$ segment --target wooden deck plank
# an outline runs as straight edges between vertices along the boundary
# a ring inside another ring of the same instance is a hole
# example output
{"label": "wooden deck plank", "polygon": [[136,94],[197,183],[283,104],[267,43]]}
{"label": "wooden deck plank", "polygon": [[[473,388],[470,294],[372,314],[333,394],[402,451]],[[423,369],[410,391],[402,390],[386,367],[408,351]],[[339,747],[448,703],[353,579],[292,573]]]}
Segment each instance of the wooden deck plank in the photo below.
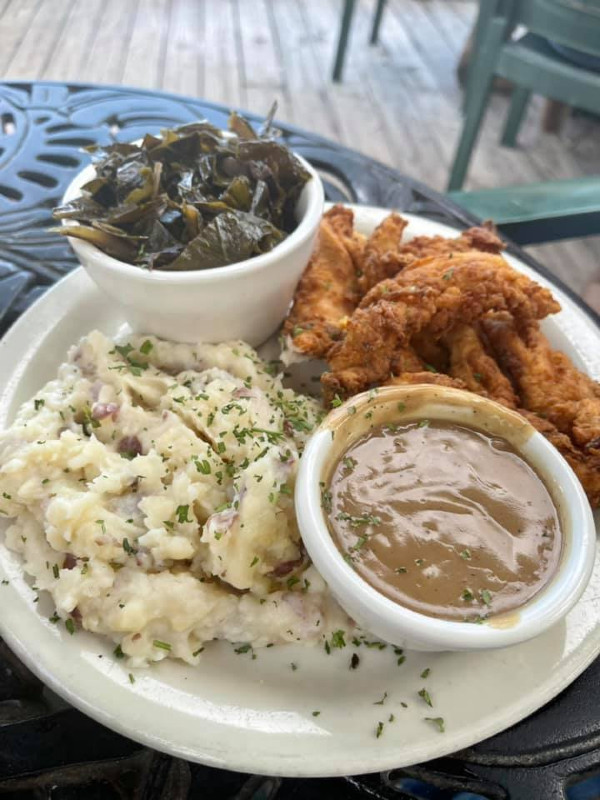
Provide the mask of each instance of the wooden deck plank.
{"label": "wooden deck plank", "polygon": [[[89,53],[92,48],[94,40],[100,27],[105,4],[105,0],[87,0],[86,4],[76,3],[72,6],[63,26],[52,57],[48,62],[42,76],[46,80],[60,80],[64,75],[81,76]],[[77,30],[77,37],[73,34]]]}
{"label": "wooden deck plank", "polygon": [[171,2],[170,19],[166,41],[165,60],[161,86],[167,90],[196,97],[202,96],[204,85],[204,73],[205,27],[204,13],[206,4],[202,2]]}
{"label": "wooden deck plank", "polygon": [[[113,83],[123,83],[123,72],[136,15],[137,7],[137,0],[130,0],[126,3],[121,0],[106,0],[100,26],[94,41],[85,66],[82,71],[82,79],[92,82]],[[63,75],[63,80],[68,77]]]}
{"label": "wooden deck plank", "polygon": [[285,85],[283,67],[277,51],[277,46],[273,36],[272,19],[268,12],[266,0],[252,0],[251,4],[244,0],[237,0],[238,30],[240,53],[243,65],[242,71],[245,102],[248,108],[259,113],[266,114],[274,101],[277,101],[279,118],[288,122],[292,116],[289,96]]}
{"label": "wooden deck plank", "polygon": [[[31,22],[43,0],[10,0],[0,21],[0,76],[8,77],[7,71],[26,34]],[[14,78],[18,76],[13,73]]]}
{"label": "wooden deck plank", "polygon": [[284,82],[293,101],[291,105],[292,123],[305,127],[310,119],[311,128],[317,133],[335,139],[339,138],[341,134],[338,121],[329,101],[328,92],[328,77],[323,75],[313,54],[314,34],[305,27],[305,21],[296,0],[268,0],[274,33],[278,41],[278,48],[284,73]]}
{"label": "wooden deck plank", "polygon": [[56,45],[64,21],[74,0],[54,0],[52,4],[44,3],[38,4],[35,12],[28,20],[26,29],[12,58],[5,68],[6,74],[24,79],[34,78],[43,75],[49,61],[54,54]]}
{"label": "wooden deck plank", "polygon": [[205,40],[207,44],[204,57],[204,97],[209,100],[226,104],[233,108],[245,106],[246,97],[242,85],[242,66],[238,57],[239,43],[237,32],[237,7],[234,0],[220,0],[216,3],[212,1],[205,14]]}
{"label": "wooden deck plank", "polygon": [[[340,84],[329,83],[329,100],[337,118],[342,142],[386,163],[392,163],[393,155],[388,143],[381,117],[363,83],[354,79],[361,62],[361,48],[356,48],[357,52],[353,53],[346,66],[346,79]],[[331,73],[338,26],[340,4],[323,3],[318,14],[311,13],[311,2],[298,2],[307,30],[311,31],[311,45],[318,68],[328,81]],[[361,19],[362,4],[358,5],[355,29],[364,33],[364,23]]]}
{"label": "wooden deck plank", "polygon": [[167,42],[170,36],[169,27],[169,10],[170,0],[139,0],[135,20],[127,52],[122,81],[126,84],[150,88],[162,85],[164,66],[164,58]]}

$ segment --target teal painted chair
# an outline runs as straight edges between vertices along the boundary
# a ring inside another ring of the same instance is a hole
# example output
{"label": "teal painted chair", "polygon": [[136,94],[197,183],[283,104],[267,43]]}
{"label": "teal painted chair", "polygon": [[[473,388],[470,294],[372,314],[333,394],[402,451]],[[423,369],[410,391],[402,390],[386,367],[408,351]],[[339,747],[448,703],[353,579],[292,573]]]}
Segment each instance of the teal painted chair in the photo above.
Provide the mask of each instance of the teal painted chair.
{"label": "teal painted chair", "polygon": [[[600,54],[600,0],[480,0],[480,10],[475,31],[475,47],[466,85],[465,119],[449,182],[450,197],[479,217],[494,219],[505,233],[520,244],[530,244],[600,233],[600,177],[504,187],[473,192],[460,192],[490,95],[494,76],[499,75],[513,82],[515,86],[502,138],[503,144],[513,147],[531,92],[537,93],[600,114],[600,72],[588,68]],[[526,26],[528,33],[516,42],[510,37],[518,24]],[[580,57],[576,65],[568,48],[572,48]],[[561,46],[570,57],[560,55]]]}

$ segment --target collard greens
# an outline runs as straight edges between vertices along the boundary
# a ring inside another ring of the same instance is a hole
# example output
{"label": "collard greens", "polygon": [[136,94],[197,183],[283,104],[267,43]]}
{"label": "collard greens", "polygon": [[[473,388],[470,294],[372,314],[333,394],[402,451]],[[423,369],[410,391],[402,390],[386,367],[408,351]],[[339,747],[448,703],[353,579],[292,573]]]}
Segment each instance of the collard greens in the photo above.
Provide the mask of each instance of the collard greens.
{"label": "collard greens", "polygon": [[268,251],[284,239],[296,226],[295,209],[298,198],[310,175],[288,149],[274,138],[269,118],[262,133],[258,134],[245,119],[232,112],[227,134],[205,121],[188,124],[175,129],[162,131],[161,136],[146,135],[140,144],[114,144],[104,147],[90,147],[97,176],[83,186],[81,196],[69,203],[54,210],[54,218],[74,220],[78,224],[58,229],[61,234],[86,240],[113,257],[148,269],[189,270],[212,268],[237,262]]}

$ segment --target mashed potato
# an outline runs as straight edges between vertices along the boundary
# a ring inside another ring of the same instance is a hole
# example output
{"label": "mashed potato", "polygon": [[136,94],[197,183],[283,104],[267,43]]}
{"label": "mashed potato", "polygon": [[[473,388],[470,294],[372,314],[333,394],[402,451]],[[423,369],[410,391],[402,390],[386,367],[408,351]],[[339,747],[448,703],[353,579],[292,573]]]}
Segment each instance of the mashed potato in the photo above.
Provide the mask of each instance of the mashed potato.
{"label": "mashed potato", "polygon": [[135,336],[117,345],[95,330],[73,348],[57,377],[20,409],[15,422],[0,438],[0,513],[13,521],[6,533],[6,545],[23,555],[26,572],[34,577],[36,588],[51,592],[59,616],[71,631],[78,626],[111,637],[135,666],[173,656],[195,664],[206,641],[217,638],[255,646],[286,642],[321,643],[337,629],[351,625],[304,554],[295,519],[292,496],[298,459],[307,436],[318,421],[317,403],[282,386],[250,347],[242,343],[194,346]]}

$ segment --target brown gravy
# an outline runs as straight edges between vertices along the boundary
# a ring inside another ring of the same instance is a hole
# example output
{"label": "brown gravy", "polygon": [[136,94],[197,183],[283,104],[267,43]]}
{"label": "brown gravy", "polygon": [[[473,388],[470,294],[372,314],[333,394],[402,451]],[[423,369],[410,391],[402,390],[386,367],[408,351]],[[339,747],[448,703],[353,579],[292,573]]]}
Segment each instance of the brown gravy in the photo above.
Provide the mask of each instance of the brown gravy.
{"label": "brown gravy", "polygon": [[538,475],[507,441],[455,423],[427,420],[399,425],[380,425],[353,444],[337,463],[329,484],[328,522],[336,545],[364,579],[383,594],[402,605],[420,613],[444,619],[473,620],[513,610],[523,605],[547,583],[558,566],[562,543],[558,513],[547,489]]}

